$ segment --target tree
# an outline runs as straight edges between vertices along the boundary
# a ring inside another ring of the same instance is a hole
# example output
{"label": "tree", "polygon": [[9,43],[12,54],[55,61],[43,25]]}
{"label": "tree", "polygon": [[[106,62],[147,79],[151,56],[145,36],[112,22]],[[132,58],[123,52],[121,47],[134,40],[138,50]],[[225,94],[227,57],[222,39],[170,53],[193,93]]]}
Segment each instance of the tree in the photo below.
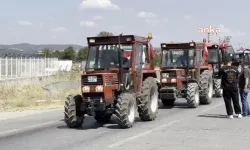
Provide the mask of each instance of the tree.
{"label": "tree", "polygon": [[161,66],[160,65],[161,56],[160,55],[156,55],[156,56],[151,62],[155,67],[157,66]]}
{"label": "tree", "polygon": [[72,46],[68,46],[70,47],[65,48],[62,55],[62,59],[71,60],[75,61],[76,57],[76,52]]}
{"label": "tree", "polygon": [[52,52],[48,49],[46,48],[42,50],[42,55],[45,57],[51,57],[52,56]]}
{"label": "tree", "polygon": [[78,51],[77,58],[78,61],[83,61],[87,59],[88,53],[88,47],[83,47],[85,48],[82,48]]}
{"label": "tree", "polygon": [[98,35],[97,33],[97,37],[102,37],[109,36],[113,36],[113,33],[104,31],[101,31]]}
{"label": "tree", "polygon": [[61,58],[62,56],[62,52],[58,51],[60,50],[56,50],[52,52],[52,56],[54,57]]}

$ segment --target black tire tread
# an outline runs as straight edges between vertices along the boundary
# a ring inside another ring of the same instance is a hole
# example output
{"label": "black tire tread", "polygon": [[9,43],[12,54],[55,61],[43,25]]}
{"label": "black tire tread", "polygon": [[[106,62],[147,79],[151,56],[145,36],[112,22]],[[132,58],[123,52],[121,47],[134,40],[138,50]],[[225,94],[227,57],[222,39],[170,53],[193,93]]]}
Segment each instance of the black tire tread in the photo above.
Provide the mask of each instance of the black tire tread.
{"label": "black tire tread", "polygon": [[215,97],[222,97],[221,90],[221,79],[215,79],[214,81],[214,85]]}
{"label": "black tire tread", "polygon": [[122,93],[118,96],[117,101],[115,108],[115,117],[117,118],[118,122],[118,126],[121,128],[129,128],[133,126],[134,122],[130,122],[128,118],[129,103],[132,101],[134,103],[136,103],[135,99],[133,95],[129,93]]}
{"label": "black tire tread", "polygon": [[209,88],[209,81],[212,85],[213,82],[211,72],[210,74],[209,70],[204,70],[200,76],[200,85],[201,89],[200,94],[200,103],[203,104],[210,104],[212,101],[212,97],[210,100],[208,96]]}
{"label": "black tire tread", "polygon": [[69,95],[65,101],[64,112],[64,121],[69,128],[78,128],[82,126],[84,119],[84,114],[81,114],[78,109],[80,106],[82,102],[82,98],[81,95],[76,95],[74,96],[70,95],[70,97]]}
{"label": "black tire tread", "polygon": [[148,77],[143,81],[142,88],[142,97],[140,98],[138,98],[138,109],[139,117],[144,121],[150,121],[154,120],[157,116],[158,112],[158,107],[155,113],[152,113],[151,109],[150,108],[150,102],[151,102],[150,98],[150,94],[151,88],[155,88],[155,89],[158,94],[158,86],[156,80],[152,77]]}
{"label": "black tire tread", "polygon": [[199,105],[199,103],[196,103],[195,98],[196,90],[198,90],[198,84],[196,83],[188,83],[187,92],[186,98],[188,106],[188,107],[193,108],[197,108]]}

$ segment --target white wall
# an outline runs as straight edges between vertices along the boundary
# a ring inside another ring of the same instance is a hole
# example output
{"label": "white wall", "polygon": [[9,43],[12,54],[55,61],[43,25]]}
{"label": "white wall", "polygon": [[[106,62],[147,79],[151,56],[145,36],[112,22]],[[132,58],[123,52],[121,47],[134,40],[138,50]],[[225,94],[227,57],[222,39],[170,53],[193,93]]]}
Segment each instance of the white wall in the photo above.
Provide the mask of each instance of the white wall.
{"label": "white wall", "polygon": [[58,67],[59,65],[58,70],[59,71],[71,71],[72,70],[72,66],[73,64],[72,60],[59,60],[58,63]]}

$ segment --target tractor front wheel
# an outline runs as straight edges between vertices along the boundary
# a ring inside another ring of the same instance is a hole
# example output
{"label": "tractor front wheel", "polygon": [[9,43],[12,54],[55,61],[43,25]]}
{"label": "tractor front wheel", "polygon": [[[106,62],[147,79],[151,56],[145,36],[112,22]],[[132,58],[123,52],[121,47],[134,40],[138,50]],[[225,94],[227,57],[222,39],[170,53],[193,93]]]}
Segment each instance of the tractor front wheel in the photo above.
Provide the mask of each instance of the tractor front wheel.
{"label": "tractor front wheel", "polygon": [[133,95],[134,94],[126,93],[121,93],[118,98],[117,101],[115,113],[116,119],[117,117],[119,127],[122,128],[128,128],[132,127],[135,121],[136,105],[136,101]]}
{"label": "tractor front wheel", "polygon": [[148,77],[143,81],[142,92],[142,97],[138,98],[138,109],[139,117],[144,121],[150,121],[154,120],[157,116],[158,112],[158,94],[159,96],[158,90],[158,86],[156,80],[152,77]]}
{"label": "tractor front wheel", "polygon": [[187,100],[188,107],[192,108],[196,108],[198,107],[200,103],[199,92],[199,88],[197,83],[188,83],[187,92],[186,98]]}
{"label": "tractor front wheel", "polygon": [[84,113],[81,112],[80,107],[81,109],[82,100],[82,96],[80,95],[73,96],[71,95],[69,96],[68,96],[65,102],[64,111],[64,121],[69,128],[78,128],[82,126],[84,119]]}

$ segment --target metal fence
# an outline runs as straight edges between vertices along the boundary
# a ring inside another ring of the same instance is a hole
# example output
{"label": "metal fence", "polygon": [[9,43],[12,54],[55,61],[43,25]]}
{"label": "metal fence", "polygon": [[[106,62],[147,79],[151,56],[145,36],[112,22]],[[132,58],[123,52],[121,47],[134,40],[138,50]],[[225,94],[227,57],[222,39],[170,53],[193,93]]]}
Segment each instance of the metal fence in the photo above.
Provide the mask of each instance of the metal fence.
{"label": "metal fence", "polygon": [[4,58],[0,58],[0,80],[8,80],[19,79],[36,77],[47,76],[51,75],[56,72],[57,72],[59,67],[58,64],[58,58],[33,58],[13,57],[6,57]]}

